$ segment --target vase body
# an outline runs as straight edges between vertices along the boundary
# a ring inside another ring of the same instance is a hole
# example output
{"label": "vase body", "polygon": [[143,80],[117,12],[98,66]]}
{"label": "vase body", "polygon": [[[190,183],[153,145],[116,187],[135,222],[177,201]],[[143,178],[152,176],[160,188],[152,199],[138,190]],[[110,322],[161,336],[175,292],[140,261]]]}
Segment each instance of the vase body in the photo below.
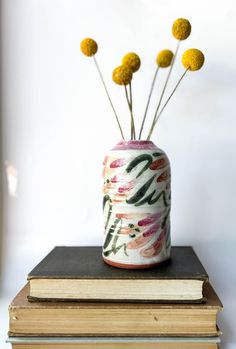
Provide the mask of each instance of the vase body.
{"label": "vase body", "polygon": [[104,182],[103,188],[104,232],[103,257],[104,261],[111,265],[122,268],[148,268],[167,260],[170,256],[170,210],[171,206],[170,165],[166,154],[151,141],[121,141],[108,153],[104,160],[103,176]]}

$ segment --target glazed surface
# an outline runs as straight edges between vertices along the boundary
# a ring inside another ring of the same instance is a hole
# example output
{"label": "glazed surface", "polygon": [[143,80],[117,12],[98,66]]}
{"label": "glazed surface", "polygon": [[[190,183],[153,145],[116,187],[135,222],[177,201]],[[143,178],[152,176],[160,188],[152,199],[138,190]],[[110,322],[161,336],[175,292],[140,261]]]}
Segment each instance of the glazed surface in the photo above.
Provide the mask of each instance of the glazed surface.
{"label": "glazed surface", "polygon": [[164,152],[155,146],[153,142],[147,141],[122,141],[115,146],[104,159],[103,177],[104,181],[103,190],[104,198],[103,202],[104,214],[104,244],[103,253],[104,259],[119,264],[144,265],[158,263],[169,258],[170,250],[170,176],[171,178],[169,160]]}

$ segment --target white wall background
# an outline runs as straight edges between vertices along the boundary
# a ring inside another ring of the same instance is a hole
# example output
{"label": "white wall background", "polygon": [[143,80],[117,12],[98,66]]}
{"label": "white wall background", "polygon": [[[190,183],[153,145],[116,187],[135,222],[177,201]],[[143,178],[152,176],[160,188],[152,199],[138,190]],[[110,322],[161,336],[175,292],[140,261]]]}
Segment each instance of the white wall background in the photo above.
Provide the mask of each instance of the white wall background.
{"label": "white wall background", "polygon": [[16,167],[19,179],[16,197],[8,195],[6,176],[4,176],[4,203],[2,246],[2,272],[1,281],[3,305],[0,312],[4,325],[1,331],[2,344],[6,336],[7,318],[6,305],[25,282],[27,274],[41,258],[56,245],[83,245],[102,244],[101,181],[102,160],[106,152],[120,139],[119,132],[92,61],[81,54],[79,46],[82,38],[90,36],[97,40],[99,47],[97,58],[103,71],[123,124],[128,128],[129,118],[122,89],[114,85],[110,78],[113,68],[120,64],[121,56],[130,51],[136,51],[142,58],[142,69],[135,75],[134,88],[135,118],[139,123],[144,110],[150,82],[155,68],[154,60],[158,51],[164,48],[175,49],[176,42],[171,33],[172,22],[179,17],[187,17],[192,24],[192,33],[188,40],[182,43],[177,63],[174,69],[171,87],[183,71],[180,61],[181,54],[186,48],[197,47],[205,53],[206,63],[201,71],[188,74],[162,117],[153,137],[153,141],[167,152],[172,164],[172,242],[176,245],[193,245],[209,274],[210,278],[225,306],[225,312],[219,316],[219,324],[224,333],[224,348],[236,348],[235,326],[236,262],[235,256],[236,240],[236,203],[236,163],[235,158],[236,136],[235,98],[236,88],[235,42],[236,22],[236,3],[232,0],[219,1],[119,0],[2,0],[2,76],[3,80],[2,111],[3,161],[8,161]]}

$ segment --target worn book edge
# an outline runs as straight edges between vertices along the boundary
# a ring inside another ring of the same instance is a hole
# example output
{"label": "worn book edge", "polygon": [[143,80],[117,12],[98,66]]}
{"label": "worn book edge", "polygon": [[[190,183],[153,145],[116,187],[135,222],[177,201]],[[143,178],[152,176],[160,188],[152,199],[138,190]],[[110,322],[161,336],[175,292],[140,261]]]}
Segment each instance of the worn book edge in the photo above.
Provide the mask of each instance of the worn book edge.
{"label": "worn book edge", "polygon": [[[88,279],[51,279],[48,281],[44,279],[38,280],[30,280],[30,288],[29,299],[34,300],[39,300],[44,299],[48,300],[53,299],[57,300],[98,301],[106,301],[117,302],[121,301],[136,302],[176,302],[199,303],[203,301],[203,282],[199,280],[187,280],[183,279],[179,280],[165,280],[161,279],[155,280],[144,280],[136,279],[131,281],[125,279],[117,281],[113,279],[112,280],[102,279],[101,280],[95,279],[92,280]],[[138,291],[142,288],[142,292]]]}
{"label": "worn book edge", "polygon": [[64,302],[81,302],[85,303],[87,302],[91,303],[95,302],[102,303],[120,303],[121,301],[127,303],[147,303],[174,304],[198,304],[205,303],[207,299],[204,297],[201,298],[196,300],[151,300],[141,299],[143,300],[137,299],[128,299],[122,298],[122,300],[118,299],[102,299],[94,298],[85,299],[75,298],[71,299],[65,298],[41,298],[29,296],[27,296],[28,300],[33,303],[38,302],[55,302],[55,301],[63,303]]}
{"label": "worn book edge", "polygon": [[151,342],[155,343],[170,342],[170,343],[175,342],[187,343],[191,342],[200,343],[220,343],[220,337],[216,336],[210,337],[201,337],[203,338],[195,337],[19,337],[13,336],[7,338],[7,343],[67,343],[125,343],[131,343],[136,342],[140,343],[145,342]]}

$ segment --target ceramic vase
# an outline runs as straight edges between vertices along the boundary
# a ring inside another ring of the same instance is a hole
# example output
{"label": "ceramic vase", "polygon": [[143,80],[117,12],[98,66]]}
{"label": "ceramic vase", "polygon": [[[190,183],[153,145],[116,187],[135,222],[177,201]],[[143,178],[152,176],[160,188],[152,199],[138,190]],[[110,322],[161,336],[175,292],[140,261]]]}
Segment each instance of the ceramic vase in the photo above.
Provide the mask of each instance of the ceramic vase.
{"label": "ceramic vase", "polygon": [[142,268],[148,268],[158,264],[166,260],[170,257],[170,210],[171,206],[170,165],[166,154],[151,141],[121,141],[108,153],[104,160],[103,176],[104,182],[103,188],[104,232],[103,257],[105,262],[116,267],[137,269]]}

